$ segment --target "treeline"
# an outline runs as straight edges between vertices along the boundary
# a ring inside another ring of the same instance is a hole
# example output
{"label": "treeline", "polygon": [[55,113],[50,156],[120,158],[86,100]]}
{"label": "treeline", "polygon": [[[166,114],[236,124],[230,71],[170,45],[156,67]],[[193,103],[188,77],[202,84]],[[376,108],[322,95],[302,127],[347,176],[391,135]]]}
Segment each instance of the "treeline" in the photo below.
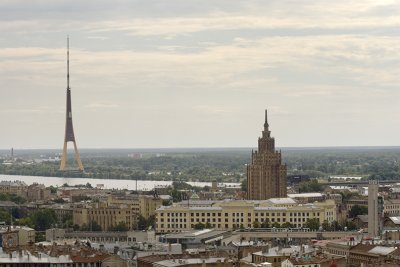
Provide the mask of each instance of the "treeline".
{"label": "treeline", "polygon": [[327,178],[335,175],[356,176],[360,176],[366,179],[391,180],[400,179],[400,148],[392,147],[394,148],[340,148],[318,149],[292,150],[284,151],[283,158],[292,174],[308,174],[312,178]]}
{"label": "treeline", "polygon": [[[3,165],[0,159],[0,173],[4,174],[67,177],[100,178],[111,179],[197,181],[241,182],[245,178],[246,164],[250,163],[251,151],[243,150],[232,150],[221,152],[217,151],[177,153],[165,153],[158,156],[152,155],[146,155],[142,158],[131,158],[126,155],[116,155],[112,156],[98,155],[91,157],[86,156],[82,158],[85,168],[85,173],[75,172],[59,172],[59,163],[51,162],[33,163],[29,165]],[[306,148],[302,149],[282,149],[283,162],[288,165],[288,174],[306,174],[313,178],[326,178],[337,175],[360,176],[366,179],[372,178],[382,180],[400,179],[400,148]],[[69,161],[70,166],[74,165],[72,157]]]}

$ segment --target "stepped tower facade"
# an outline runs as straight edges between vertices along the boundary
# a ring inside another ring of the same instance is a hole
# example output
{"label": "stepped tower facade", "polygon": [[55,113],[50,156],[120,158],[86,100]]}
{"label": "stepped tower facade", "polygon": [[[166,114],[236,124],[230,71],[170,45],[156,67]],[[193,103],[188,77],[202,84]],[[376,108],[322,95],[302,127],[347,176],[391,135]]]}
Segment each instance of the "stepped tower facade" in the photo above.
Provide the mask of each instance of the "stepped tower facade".
{"label": "stepped tower facade", "polygon": [[281,152],[275,150],[275,139],[271,135],[268,122],[267,113],[267,109],[265,112],[265,118],[264,129],[262,132],[262,136],[258,140],[258,150],[252,152],[251,163],[247,165],[247,198],[250,200],[265,200],[271,198],[280,198],[287,197],[287,169],[286,165],[282,164]]}

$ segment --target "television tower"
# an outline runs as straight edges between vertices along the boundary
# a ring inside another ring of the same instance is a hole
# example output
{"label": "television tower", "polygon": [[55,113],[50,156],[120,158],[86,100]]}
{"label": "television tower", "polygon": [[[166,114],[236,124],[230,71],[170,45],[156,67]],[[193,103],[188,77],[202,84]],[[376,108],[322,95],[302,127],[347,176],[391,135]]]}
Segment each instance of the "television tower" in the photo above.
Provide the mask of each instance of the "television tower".
{"label": "television tower", "polygon": [[63,152],[61,160],[60,170],[63,171],[65,170],[67,159],[67,143],[69,142],[73,142],[74,146],[75,156],[75,160],[78,165],[78,167],[80,171],[84,171],[84,169],[81,161],[80,158],[74,134],[72,119],[71,96],[71,89],[69,83],[69,37],[67,37],[67,89],[66,112],[66,121],[65,134]]}

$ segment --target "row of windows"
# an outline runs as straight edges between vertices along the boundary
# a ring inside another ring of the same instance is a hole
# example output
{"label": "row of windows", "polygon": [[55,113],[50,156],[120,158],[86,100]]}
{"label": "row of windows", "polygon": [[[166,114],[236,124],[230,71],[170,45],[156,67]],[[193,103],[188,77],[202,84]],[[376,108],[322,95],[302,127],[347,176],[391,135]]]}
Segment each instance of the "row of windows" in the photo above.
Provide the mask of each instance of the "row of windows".
{"label": "row of windows", "polygon": [[[104,210],[102,211],[89,211],[89,214],[117,214],[115,210],[111,211],[106,211],[108,210],[104,211]],[[126,214],[130,214],[130,211],[126,211]],[[118,214],[121,214],[121,211],[118,211]]]}
{"label": "row of windows", "polygon": [[[212,217],[219,216],[219,217],[223,214],[219,213],[190,213],[191,217],[200,217],[208,216],[206,217],[214,216]],[[261,216],[261,217],[268,216],[266,217],[273,216],[281,216],[285,217],[286,216],[286,212],[279,213],[273,213],[275,212],[270,213],[266,212],[268,213],[255,213],[256,218],[257,217]],[[289,216],[298,216],[309,217],[311,213],[307,212],[291,212],[290,211]],[[187,213],[166,213],[167,217],[173,217],[186,216],[189,214]],[[234,217],[243,217],[245,213],[232,213],[233,218]],[[320,217],[320,212],[316,212],[312,213],[314,217],[316,216]],[[333,215],[333,212],[327,212],[327,215]],[[251,217],[252,213],[247,213],[247,217]],[[229,217],[229,213],[225,213],[225,217]],[[160,213],[161,218],[163,215],[164,217],[164,213]]]}

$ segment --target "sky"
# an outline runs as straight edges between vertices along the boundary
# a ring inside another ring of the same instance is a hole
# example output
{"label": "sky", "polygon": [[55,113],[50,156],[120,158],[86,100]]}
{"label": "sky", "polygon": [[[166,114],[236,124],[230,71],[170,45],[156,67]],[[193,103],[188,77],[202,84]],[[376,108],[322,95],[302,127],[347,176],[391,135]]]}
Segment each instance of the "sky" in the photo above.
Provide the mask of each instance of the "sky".
{"label": "sky", "polygon": [[378,0],[373,1],[345,0],[234,0],[64,0],[0,0],[0,148],[62,148],[65,126],[66,63],[66,38],[70,36],[70,69],[75,137],[79,148],[149,148],[190,147],[256,147],[264,122],[264,110],[268,109],[269,125],[278,147],[341,146],[400,146],[400,1]]}

